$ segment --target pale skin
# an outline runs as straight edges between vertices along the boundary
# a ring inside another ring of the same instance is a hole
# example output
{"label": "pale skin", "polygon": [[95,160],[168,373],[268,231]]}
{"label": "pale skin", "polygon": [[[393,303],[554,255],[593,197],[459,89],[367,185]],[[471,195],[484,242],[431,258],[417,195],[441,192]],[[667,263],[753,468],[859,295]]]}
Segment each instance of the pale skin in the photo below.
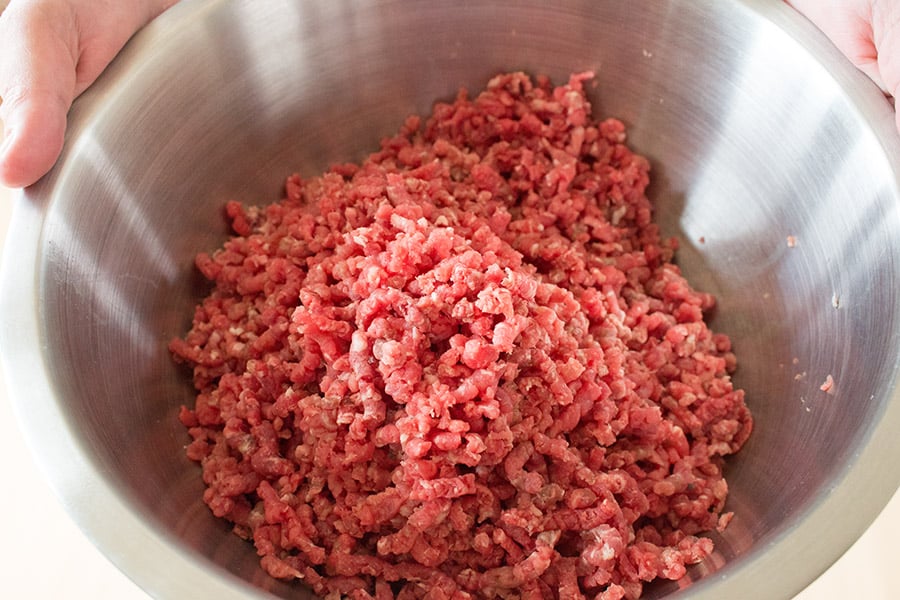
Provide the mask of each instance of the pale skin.
{"label": "pale skin", "polygon": [[90,86],[135,32],[178,0],[11,0],[0,18],[0,115],[4,128],[4,140],[0,150],[0,185],[16,188],[31,185],[52,167],[62,148],[68,111],[74,99]]}
{"label": "pale skin", "polygon": [[[0,152],[0,185],[16,188],[31,185],[52,167],[62,148],[68,111],[75,98],[91,85],[134,33],[179,0],[0,0],[0,8],[9,3],[0,18],[0,115],[5,133]],[[785,0],[815,23],[853,63],[879,85],[886,94],[894,97],[900,90],[900,0]]]}
{"label": "pale skin", "polygon": [[820,28],[849,59],[853,64],[871,78],[888,95],[895,98],[900,90],[900,0],[787,0],[788,4],[794,7]]}

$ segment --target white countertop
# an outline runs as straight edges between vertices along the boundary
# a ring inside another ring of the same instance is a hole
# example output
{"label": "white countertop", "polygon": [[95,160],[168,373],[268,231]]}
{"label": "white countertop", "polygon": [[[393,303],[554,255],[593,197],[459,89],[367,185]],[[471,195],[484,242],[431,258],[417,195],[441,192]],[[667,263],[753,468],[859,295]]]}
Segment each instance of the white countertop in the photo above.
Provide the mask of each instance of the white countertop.
{"label": "white countertop", "polygon": [[[0,541],[0,575],[4,598],[30,600],[149,600],[148,596],[119,571],[93,546],[68,517],[40,476],[15,422],[0,373],[0,467],[4,480],[4,492],[0,494],[0,512],[3,516],[4,526]],[[864,600],[892,600],[900,597],[900,593],[894,590],[894,573],[900,553],[896,548],[900,537],[900,493],[898,493],[875,523],[840,561],[794,600],[835,600],[849,598]],[[10,220],[12,192],[0,186],[0,242],[4,241]]]}

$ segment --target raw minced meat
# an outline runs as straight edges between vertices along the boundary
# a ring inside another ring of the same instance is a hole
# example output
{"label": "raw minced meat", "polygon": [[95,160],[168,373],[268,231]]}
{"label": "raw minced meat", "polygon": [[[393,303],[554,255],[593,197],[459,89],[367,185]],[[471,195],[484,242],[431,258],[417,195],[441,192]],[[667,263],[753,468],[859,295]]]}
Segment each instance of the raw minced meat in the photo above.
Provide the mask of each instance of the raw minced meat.
{"label": "raw minced meat", "polygon": [[676,241],[661,238],[646,195],[649,162],[627,149],[624,125],[616,120],[594,121],[582,86],[591,74],[574,75],[564,87],[516,73],[497,76],[473,99],[464,90],[452,103],[439,103],[426,121],[414,117],[360,165],[340,165],[310,180],[289,176],[284,200],[260,209],[227,204],[235,235],[213,254],[199,254],[196,265],[213,284],[185,337],[170,344],[176,358],[191,365],[198,394],[194,408],[182,408],[181,419],[192,437],[187,456],[201,463],[208,507],[256,547],[263,568],[275,578],[300,579],[325,598],[601,598],[638,598],[646,581],[684,576],[686,566],[708,557],[713,543],[699,534],[726,525],[723,457],[738,450],[751,432],[751,415],[729,375],[736,366],[727,336],[712,333],[703,320],[715,298],[692,289],[672,262]]}

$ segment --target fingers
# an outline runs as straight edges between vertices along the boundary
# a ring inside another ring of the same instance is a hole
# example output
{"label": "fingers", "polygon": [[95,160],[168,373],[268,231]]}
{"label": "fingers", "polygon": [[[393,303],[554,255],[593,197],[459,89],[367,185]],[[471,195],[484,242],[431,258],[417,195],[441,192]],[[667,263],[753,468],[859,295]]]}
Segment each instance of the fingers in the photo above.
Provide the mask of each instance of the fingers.
{"label": "fingers", "polygon": [[[785,0],[803,14],[827,35],[855,66],[872,80],[887,95],[895,99],[900,91],[900,1],[852,0]],[[895,119],[900,132],[900,114]]]}
{"label": "fingers", "polygon": [[800,12],[829,37],[834,44],[851,62],[869,75],[877,75],[876,65],[878,53],[873,33],[872,0],[789,0],[788,3]]}
{"label": "fingers", "polygon": [[0,184],[12,187],[24,187],[33,183],[51,168],[59,156],[64,141],[67,113],[75,97],[90,86],[135,32],[175,2],[171,0],[13,0],[0,17],[0,118],[3,122],[6,137],[0,149]]}
{"label": "fingers", "polygon": [[873,32],[873,37],[877,50],[877,70],[882,82],[882,89],[896,99],[900,88],[900,2],[880,2],[875,4],[872,12]]}
{"label": "fingers", "polygon": [[0,114],[4,127],[4,141],[0,151],[0,183],[9,187],[23,187],[33,183],[52,167],[62,147],[68,110],[74,98],[77,40],[71,11],[59,10],[60,4],[56,2],[50,10],[33,4],[13,2],[0,18],[0,40],[22,40],[16,44],[5,44],[0,55]]}
{"label": "fingers", "polygon": [[4,106],[8,104],[14,105],[4,114],[4,140],[0,152],[0,184],[11,188],[25,187],[32,184],[53,166],[62,148],[66,125],[66,114],[72,99],[68,96],[63,96],[58,91],[37,91],[32,89],[21,94],[9,101],[4,98]]}

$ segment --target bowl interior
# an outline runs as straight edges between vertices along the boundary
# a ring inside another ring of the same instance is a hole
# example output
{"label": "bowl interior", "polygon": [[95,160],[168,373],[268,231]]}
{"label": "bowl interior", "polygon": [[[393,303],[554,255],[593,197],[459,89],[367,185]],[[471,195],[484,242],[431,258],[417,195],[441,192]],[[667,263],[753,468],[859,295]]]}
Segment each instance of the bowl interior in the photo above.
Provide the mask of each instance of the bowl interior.
{"label": "bowl interior", "polygon": [[[897,153],[888,104],[806,24],[779,3],[729,1],[539,2],[368,2],[185,2],[140,34],[74,110],[65,153],[55,170],[21,199],[11,239],[19,258],[4,270],[5,344],[10,386],[35,449],[76,518],[137,583],[161,597],[213,597],[209,581],[225,581],[221,597],[261,594],[308,598],[298,586],[275,583],[261,574],[253,548],[235,537],[204,506],[198,468],[183,455],[187,436],[177,417],[179,405],[193,402],[187,374],[172,362],[165,344],[188,328],[194,304],[206,291],[191,262],[198,251],[215,249],[227,236],[221,207],[229,199],[260,205],[279,199],[284,177],[295,171],[312,176],[332,163],[361,159],[411,113],[427,114],[433,101],[451,99],[461,85],[477,91],[496,72],[522,69],[563,82],[571,72],[594,70],[597,84],[590,93],[597,117],[614,116],[626,121],[631,146],[653,163],[651,195],[664,231],[681,239],[678,261],[693,284],[720,299],[712,327],[732,336],[740,365],[735,379],[745,390],[757,424],[749,444],[727,467],[733,523],[715,538],[716,553],[681,582],[651,586],[647,598],[678,594],[737,599],[754,583],[754,597],[786,597],[800,590],[843,552],[884,504],[900,478],[886,427],[900,423],[893,390],[898,354],[898,272]],[[832,394],[818,389],[830,374],[836,383]]]}

